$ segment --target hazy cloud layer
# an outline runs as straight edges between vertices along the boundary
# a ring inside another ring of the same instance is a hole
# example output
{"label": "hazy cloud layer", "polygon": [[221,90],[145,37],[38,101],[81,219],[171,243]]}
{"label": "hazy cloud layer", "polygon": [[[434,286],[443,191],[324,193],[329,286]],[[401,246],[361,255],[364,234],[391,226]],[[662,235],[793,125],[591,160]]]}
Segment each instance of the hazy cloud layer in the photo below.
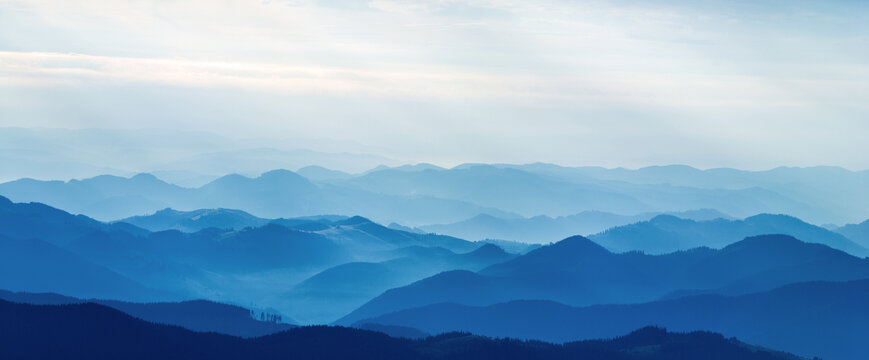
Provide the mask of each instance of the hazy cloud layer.
{"label": "hazy cloud layer", "polygon": [[728,2],[514,1],[202,1],[0,1],[0,125],[82,128],[174,128],[215,132],[230,136],[351,140],[382,149],[382,154],[405,161],[427,161],[448,165],[471,161],[504,162],[542,161],[613,166],[684,163],[702,167],[733,166],[746,168],[826,164],[867,169],[865,134],[869,132],[869,36],[869,6],[861,2]]}

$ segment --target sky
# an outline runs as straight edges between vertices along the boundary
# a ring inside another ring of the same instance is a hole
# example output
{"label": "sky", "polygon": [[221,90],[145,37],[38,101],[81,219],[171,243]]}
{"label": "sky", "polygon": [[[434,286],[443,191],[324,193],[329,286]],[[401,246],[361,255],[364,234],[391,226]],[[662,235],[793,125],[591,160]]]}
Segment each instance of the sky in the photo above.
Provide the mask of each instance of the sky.
{"label": "sky", "polygon": [[316,140],[347,145],[342,151],[373,153],[406,162],[427,162],[449,167],[465,162],[545,163],[634,167],[668,164],[765,170],[778,166],[836,165],[855,170],[869,169],[869,32],[869,2],[861,1],[462,1],[329,0],[325,1],[162,0],[146,1],[30,1],[0,0],[0,126],[61,128],[164,129],[211,132],[231,138],[255,139],[305,139],[303,147],[316,149]]}

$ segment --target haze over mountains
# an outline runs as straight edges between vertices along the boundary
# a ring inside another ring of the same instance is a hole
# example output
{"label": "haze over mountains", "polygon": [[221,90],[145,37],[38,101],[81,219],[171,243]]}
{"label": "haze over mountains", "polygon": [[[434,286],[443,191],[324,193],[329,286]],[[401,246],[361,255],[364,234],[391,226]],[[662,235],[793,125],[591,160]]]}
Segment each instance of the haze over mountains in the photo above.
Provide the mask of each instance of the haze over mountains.
{"label": "haze over mountains", "polygon": [[[606,212],[623,215],[682,212],[700,209],[713,209],[729,216],[742,218],[762,213],[784,213],[817,224],[838,224],[857,223],[869,218],[869,202],[865,189],[869,180],[869,173],[833,168],[781,168],[759,172],[724,169],[700,170],[682,166],[657,167],[634,170],[594,168],[570,168],[541,164],[525,165],[464,165],[449,169],[425,166],[376,169],[359,175],[343,176],[312,175],[313,180],[287,170],[273,170],[252,178],[234,174],[221,177],[199,187],[188,188],[167,183],[151,175],[141,174],[128,178],[105,176],[65,182],[23,179],[0,184],[0,194],[16,201],[38,201],[75,213],[80,213],[105,221],[153,213],[166,208],[187,211],[206,208],[227,208],[244,210],[256,216],[270,218],[307,216],[321,214],[362,214],[379,222],[418,226],[455,223],[483,214],[501,218],[546,216],[567,218],[585,212]],[[529,234],[519,234],[508,240],[527,239]],[[539,241],[549,242],[558,238]]]}
{"label": "haze over mountains", "polygon": [[[838,360],[869,354],[850,333],[864,331],[847,320],[865,313],[862,301],[835,302],[865,297],[863,279],[869,278],[869,260],[863,223],[818,226],[792,214],[796,212],[844,223],[857,216],[839,217],[839,210],[806,202],[800,191],[832,184],[825,176],[838,171],[825,168],[781,169],[764,172],[702,171],[678,166],[634,170],[555,167],[550,165],[464,165],[449,169],[422,164],[350,174],[321,167],[269,171],[256,177],[229,174],[197,187],[182,187],[145,173],[126,178],[107,175],[65,182],[24,179],[0,184],[0,220],[0,272],[0,290],[56,293],[50,303],[79,304],[84,298],[150,321],[246,337],[263,335],[291,328],[289,324],[251,319],[248,308],[300,324],[339,324],[417,338],[452,331],[560,342],[617,336],[648,325],[661,325],[682,331],[709,330],[775,349]],[[838,181],[837,196],[861,197],[860,172],[845,172],[854,181]],[[798,322],[785,322],[786,315],[836,303],[836,311],[807,317]],[[386,337],[391,352],[397,346],[445,346],[430,338],[407,344]],[[4,293],[13,301],[39,303],[39,295]],[[820,335],[836,336],[835,351],[811,338]],[[765,336],[763,330],[787,327],[789,336]],[[554,319],[571,319],[571,326],[559,326]],[[719,179],[705,187],[707,172]],[[693,321],[683,310],[703,315]],[[748,318],[769,322],[768,326],[748,322]]]}
{"label": "haze over mountains", "polygon": [[190,187],[198,187],[222,175],[236,172],[253,176],[276,168],[296,169],[311,165],[318,165],[359,173],[381,164],[396,164],[394,160],[382,156],[372,155],[370,149],[355,143],[325,140],[251,138],[246,140],[234,139],[204,131],[186,131],[174,129],[144,129],[132,130],[110,129],[68,129],[0,127],[0,162],[5,166],[0,178],[2,182],[28,177],[39,179],[83,179],[106,174],[127,177],[143,172],[150,172],[173,183]]}
{"label": "haze over mountains", "polygon": [[627,1],[333,0],[201,1],[0,0],[0,360],[88,359],[539,360],[869,360],[869,30],[869,1]]}
{"label": "haze over mountains", "polygon": [[[38,292],[56,292],[77,297],[145,301],[202,298],[280,308],[293,318],[308,322],[320,323],[332,321],[388,288],[409,283],[444,270],[459,269],[475,270],[513,257],[496,246],[439,235],[411,233],[386,228],[365,218],[333,216],[274,220],[257,227],[230,228],[207,228],[188,233],[172,230],[152,232],[127,223],[102,223],[81,215],[77,216],[37,203],[15,203],[0,197],[0,243],[4,274],[20,274],[0,277],[0,287],[7,290]],[[355,263],[377,268],[377,276],[361,283],[355,277],[328,275],[342,273],[338,265]],[[305,306],[293,306],[300,303],[311,302]],[[343,294],[339,297],[331,296],[334,292]]]}

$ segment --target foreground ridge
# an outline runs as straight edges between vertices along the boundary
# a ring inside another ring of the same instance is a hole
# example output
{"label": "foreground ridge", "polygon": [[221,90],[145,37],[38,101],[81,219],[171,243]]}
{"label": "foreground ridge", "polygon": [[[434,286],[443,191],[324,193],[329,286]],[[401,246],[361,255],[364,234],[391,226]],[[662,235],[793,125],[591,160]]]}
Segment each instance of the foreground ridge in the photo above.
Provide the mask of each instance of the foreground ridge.
{"label": "foreground ridge", "polygon": [[755,347],[709,332],[671,333],[662,328],[648,327],[614,339],[576,342],[562,345],[506,339],[495,339],[464,333],[449,333],[418,340],[398,339],[376,332],[349,328],[322,326],[302,327],[263,337],[247,339],[212,333],[199,333],[173,326],[148,323],[107,307],[92,303],[64,305],[31,305],[0,301],[0,354],[0,358],[31,359],[45,358],[88,359],[122,358],[127,359],[227,359],[250,358],[263,359],[298,358],[337,359],[357,358],[398,359],[565,359],[572,358],[595,359],[749,359],[798,359],[792,355]]}

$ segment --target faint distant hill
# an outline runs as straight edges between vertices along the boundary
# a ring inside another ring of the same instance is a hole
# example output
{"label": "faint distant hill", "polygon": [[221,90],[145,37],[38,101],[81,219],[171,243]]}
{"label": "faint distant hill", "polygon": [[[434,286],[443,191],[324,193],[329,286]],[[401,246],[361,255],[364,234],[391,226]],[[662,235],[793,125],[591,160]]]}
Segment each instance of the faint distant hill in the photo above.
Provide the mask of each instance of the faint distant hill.
{"label": "faint distant hill", "polygon": [[756,347],[709,332],[697,332],[685,334],[671,333],[659,328],[644,328],[614,339],[577,342],[562,346],[502,339],[493,339],[462,333],[446,334],[421,340],[391,338],[381,333],[364,330],[336,327],[302,327],[259,338],[245,339],[220,334],[194,332],[178,327],[148,323],[113,309],[93,303],[57,306],[28,305],[0,301],[0,315],[5,321],[0,322],[0,354],[1,358],[53,358],[76,359],[114,358],[133,359],[285,359],[289,358],[320,359],[374,358],[381,359],[576,359],[622,359],[626,360],[691,359],[701,358],[711,360],[737,359],[758,360],[796,359],[791,355]]}
{"label": "faint distant hill", "polygon": [[[36,201],[104,220],[111,220],[150,213],[166,208],[189,210],[201,208],[227,208],[240,209],[259,217],[295,217],[316,214],[361,214],[386,223],[395,221],[406,225],[447,224],[486,214],[502,218],[544,215],[551,217],[566,216],[587,211],[597,211],[624,214],[673,212],[710,208],[738,217],[750,216],[758,213],[788,213],[816,223],[840,223],[869,217],[869,202],[861,185],[867,181],[865,174],[825,168],[786,169],[767,172],[747,172],[729,169],[734,175],[729,183],[709,176],[707,172],[687,167],[662,167],[651,176],[648,169],[637,170],[557,167],[552,165],[464,165],[449,169],[422,164],[392,168],[380,168],[358,175],[346,176],[324,168],[305,168],[304,172],[319,180],[313,180],[285,170],[272,170],[253,178],[240,175],[226,175],[197,188],[185,188],[169,184],[148,175],[138,175],[131,178],[104,176],[67,182],[51,182],[23,179],[0,184],[0,193],[16,201]],[[683,179],[684,173],[696,174],[707,182]],[[817,193],[826,193],[830,197],[819,197]]]}
{"label": "faint distant hill", "polygon": [[353,178],[343,185],[367,191],[399,196],[426,195],[444,199],[463,200],[484,206],[522,214],[552,214],[575,213],[584,209],[597,209],[617,212],[626,208],[644,208],[646,205],[629,196],[598,187],[580,186],[543,177],[523,171],[482,165],[460,169],[423,168],[412,172],[402,169],[386,169],[370,172],[362,176]]}
{"label": "faint distant hill", "polygon": [[175,230],[186,232],[194,232],[208,228],[231,229],[242,229],[246,227],[257,227],[267,224],[269,220],[257,217],[241,210],[225,209],[202,209],[191,211],[179,211],[167,208],[150,215],[136,216],[123,219],[118,221],[131,224],[152,231]]}
{"label": "faint distant hill", "polygon": [[261,321],[256,318],[260,313],[252,314],[251,310],[237,306],[202,300],[175,302],[134,303],[111,300],[89,299],[85,300],[51,293],[29,293],[0,290],[0,299],[12,302],[40,305],[53,305],[95,303],[107,306],[121,311],[131,316],[150,322],[178,326],[195,331],[204,332],[212,332],[243,337],[256,337],[270,334],[293,328],[291,324],[273,321]]}
{"label": "faint distant hill", "polygon": [[[853,203],[853,197],[864,196],[856,185],[861,174],[848,172],[836,175],[848,178],[849,186],[829,190],[845,192],[850,197],[852,212],[843,212],[830,201],[806,202],[799,196],[791,196],[790,187],[774,181],[760,182],[743,181],[736,184],[709,183],[722,186],[709,186],[696,182],[689,185],[678,182],[679,171],[663,171],[674,178],[674,182],[663,180],[659,182],[646,181],[639,171],[627,171],[625,176],[615,177],[608,171],[590,171],[586,168],[568,168],[544,164],[538,165],[466,164],[449,169],[427,169],[420,171],[403,171],[396,169],[378,169],[338,184],[368,191],[396,195],[426,195],[446,199],[457,199],[522,215],[527,217],[540,215],[565,216],[586,211],[599,211],[623,214],[635,214],[649,212],[683,211],[692,209],[711,208],[739,217],[762,213],[789,213],[821,223],[834,219],[850,218],[856,213],[869,213],[869,208]],[[815,168],[795,169],[791,182],[804,182],[809,187],[824,179],[814,176]]]}
{"label": "faint distant hill", "polygon": [[[853,171],[831,166],[801,167],[782,167],[761,171],[750,171],[727,168],[716,168],[703,170],[684,165],[650,166],[637,169],[590,167],[565,167],[549,164],[536,163],[523,165],[498,164],[493,166],[518,169],[552,177],[566,181],[579,182],[599,181],[643,185],[667,185],[672,188],[717,189],[735,190],[756,188],[769,190],[786,197],[799,200],[802,204],[811,204],[814,209],[793,207],[763,210],[737,205],[744,201],[723,194],[719,201],[731,203],[731,207],[714,205],[710,202],[705,205],[689,207],[694,208],[706,207],[718,209],[735,216],[744,217],[759,213],[788,213],[817,224],[861,221],[869,217],[869,192],[864,190],[869,182],[869,171]],[[660,191],[646,193],[653,196],[665,195],[668,191],[664,186]],[[679,203],[683,200],[673,199]]]}
{"label": "faint distant hill", "polygon": [[87,178],[102,174],[124,176],[148,170],[172,183],[202,183],[201,174],[258,173],[278,168],[295,169],[313,164],[353,172],[361,172],[381,164],[395,164],[394,160],[380,156],[368,154],[368,150],[355,144],[319,139],[315,141],[299,139],[235,139],[207,132],[172,129],[64,129],[0,127],[0,164],[4,165],[0,178],[1,182],[27,177],[45,179]]}
{"label": "faint distant hill", "polygon": [[[548,216],[542,215],[529,218],[500,218],[486,214],[481,214],[469,219],[454,223],[446,224],[419,226],[421,230],[454,236],[472,240],[485,239],[501,239],[531,243],[544,243],[556,241],[574,235],[587,235],[597,233],[613,227],[649,220],[660,213],[648,213],[636,215],[621,215],[598,211],[585,211],[578,214],[553,218]],[[712,209],[700,209],[688,211],[667,213],[682,218],[695,220],[732,219],[728,215]]]}
{"label": "faint distant hill", "polygon": [[814,282],[793,284],[769,291],[733,297],[717,295],[694,296],[673,300],[624,305],[603,305],[580,308],[572,307],[549,301],[517,301],[481,307],[453,304],[438,304],[396,312],[360,321],[371,328],[373,323],[383,326],[410,327],[434,334],[453,331],[465,331],[493,337],[507,337],[558,342],[595,338],[610,338],[639,327],[653,324],[677,331],[708,330],[739,338],[751,343],[807,356],[818,356],[830,360],[869,359],[869,347],[864,336],[869,329],[869,279],[849,282]]}
{"label": "faint distant hill", "polygon": [[551,300],[574,306],[651,301],[676,291],[685,289],[722,294],[742,294],[775,288],[789,283],[811,281],[845,281],[869,278],[869,259],[861,259],[823,245],[806,243],[786,235],[764,235],[744,239],[718,250],[701,248],[662,255],[648,255],[636,252],[616,254],[585,238],[577,236],[540,248],[508,261],[490,266],[478,272],[454,271],[444,272],[403,287],[392,289],[375,298],[340,320],[338,324],[349,324],[395,311],[439,303],[452,303],[481,306],[514,300],[529,299]]}
{"label": "faint distant hill", "polygon": [[286,170],[273,170],[252,178],[236,174],[220,177],[198,188],[185,188],[166,183],[149,174],[141,174],[128,178],[104,176],[66,182],[23,179],[0,184],[0,194],[18,202],[41,202],[70,212],[83,214],[106,221],[153,213],[161,209],[170,208],[182,210],[228,208],[239,209],[259,217],[274,218],[308,216],[314,214],[364,214],[372,218],[398,220],[414,224],[457,221],[481,213],[508,216],[506,212],[460,200],[444,199],[422,194],[403,196],[390,195],[323,183],[316,184],[297,174]]}
{"label": "faint distant hill", "polygon": [[[406,225],[447,224],[464,220],[482,213],[500,217],[544,215],[550,217],[568,216],[586,211],[599,211],[621,214],[660,213],[710,208],[741,218],[760,213],[787,213],[817,224],[858,222],[869,217],[869,195],[865,190],[869,172],[856,172],[834,167],[778,168],[766,171],[746,171],[726,168],[702,170],[680,165],[647,167],[639,169],[584,167],[565,167],[549,164],[464,164],[447,170],[428,163],[393,167],[379,166],[369,171],[351,170],[352,174],[330,169],[347,169],[314,154],[303,162],[282,160],[306,155],[305,151],[279,150],[259,147],[209,152],[155,167],[153,173],[188,184],[201,184],[213,174],[268,174],[262,167],[298,169],[318,189],[313,193],[293,190],[296,185],[303,190],[307,184],[289,181],[273,196],[284,201],[280,204],[270,204],[271,198],[245,199],[251,192],[233,188],[247,194],[239,198],[202,195],[201,187],[142,191],[142,184],[107,190],[94,179],[99,178],[108,183],[119,182],[117,176],[99,177],[50,185],[21,179],[0,185],[0,193],[17,201],[37,201],[102,220],[111,220],[150,213],[169,207],[184,210],[203,208],[235,208],[262,217],[295,217],[321,213],[363,214],[380,222],[398,222]],[[109,167],[105,173],[129,176],[128,172]],[[143,155],[120,148],[126,159]],[[354,168],[369,169],[362,157]],[[165,135],[167,142],[179,140],[179,135]],[[353,154],[332,154],[350,160]],[[185,153],[159,149],[169,154]],[[22,139],[8,139],[20,145]]]}
{"label": "faint distant hill", "polygon": [[869,250],[840,234],[804,222],[794,217],[784,215],[760,214],[741,220],[718,219],[705,221],[696,221],[668,215],[659,215],[650,220],[613,228],[588,237],[614,252],[633,251],[637,250],[653,254],[661,254],[703,246],[720,248],[746,237],[765,234],[783,234],[792,236],[806,242],[823,244],[859,257],[869,256]]}
{"label": "faint distant hill", "polygon": [[298,169],[296,173],[310,180],[317,182],[326,182],[346,180],[353,177],[354,175],[341,171],[328,169],[321,166],[311,165]]}
{"label": "faint distant hill", "polygon": [[840,227],[836,228],[834,231],[843,235],[849,239],[865,247],[869,247],[869,219],[858,224],[850,224]]}

